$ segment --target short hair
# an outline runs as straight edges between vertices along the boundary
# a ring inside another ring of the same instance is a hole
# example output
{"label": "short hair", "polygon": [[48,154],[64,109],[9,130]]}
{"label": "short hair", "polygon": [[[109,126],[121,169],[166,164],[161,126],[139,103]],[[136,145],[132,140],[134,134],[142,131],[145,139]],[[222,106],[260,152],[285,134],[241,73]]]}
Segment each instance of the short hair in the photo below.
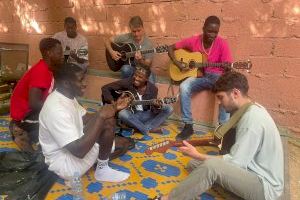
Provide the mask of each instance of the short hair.
{"label": "short hair", "polygon": [[72,80],[76,77],[75,74],[79,72],[84,72],[84,70],[77,65],[73,63],[64,63],[63,65],[54,72],[54,78],[56,82],[60,82],[64,80]]}
{"label": "short hair", "polygon": [[129,26],[134,28],[143,27],[143,22],[140,16],[135,16],[131,17],[131,18],[129,22]]}
{"label": "short hair", "polygon": [[75,24],[76,26],[76,20],[72,17],[66,17],[64,21],[64,24]]}
{"label": "short hair", "polygon": [[216,16],[210,16],[206,18],[204,23],[204,27],[206,27],[210,24],[216,24],[220,25],[220,19]]}
{"label": "short hair", "polygon": [[139,71],[143,72],[146,76],[148,78],[149,77],[151,73],[150,66],[140,63],[139,62],[136,66],[136,70]]}
{"label": "short hair", "polygon": [[48,51],[55,47],[57,44],[61,44],[62,43],[58,40],[53,38],[47,37],[49,38],[45,38],[41,39],[41,40],[39,44],[39,48],[41,53],[43,57],[43,59],[46,55],[46,51]]}
{"label": "short hair", "polygon": [[238,72],[230,71],[231,72],[227,72],[221,76],[219,78],[214,85],[213,90],[213,92],[217,93],[218,92],[228,92],[234,89],[235,88],[239,90],[240,90],[243,95],[247,95],[248,93],[249,88],[248,81],[245,75],[242,74]]}

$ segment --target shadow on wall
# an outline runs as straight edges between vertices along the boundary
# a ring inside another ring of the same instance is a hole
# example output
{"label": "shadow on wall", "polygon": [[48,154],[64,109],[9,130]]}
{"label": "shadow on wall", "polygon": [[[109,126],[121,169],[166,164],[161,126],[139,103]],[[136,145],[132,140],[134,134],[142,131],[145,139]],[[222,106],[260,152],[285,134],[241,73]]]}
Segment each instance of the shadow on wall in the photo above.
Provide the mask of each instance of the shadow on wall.
{"label": "shadow on wall", "polygon": [[[87,36],[90,46],[90,60],[91,66],[101,69],[107,69],[104,56],[104,45],[102,39],[104,36],[117,34],[129,31],[127,23],[130,17],[134,15],[140,15],[144,21],[147,34],[153,39],[155,44],[171,44],[184,37],[199,33],[201,30],[204,19],[209,15],[218,15],[222,20],[221,35],[228,38],[233,50],[234,58],[239,59],[251,55],[247,47],[252,48],[251,44],[247,43],[248,39],[270,37],[276,38],[299,37],[297,31],[292,31],[299,28],[300,4],[298,0],[267,0],[245,1],[213,0],[206,1],[202,0],[198,1],[170,1],[155,3],[146,1],[118,0],[68,0],[64,1],[56,0],[35,1],[29,0],[2,0],[0,3],[1,16],[0,21],[0,34],[4,33],[10,34],[14,37],[19,34],[27,33],[21,38],[28,37],[33,37],[33,35],[51,35],[63,29],[63,21],[66,16],[74,16],[78,21],[79,29],[83,34]],[[168,61],[167,56],[156,56],[156,61],[153,65],[154,70],[160,70],[163,75],[167,68],[161,69]],[[244,49],[237,46],[244,43]],[[204,7],[208,9],[198,9]]]}

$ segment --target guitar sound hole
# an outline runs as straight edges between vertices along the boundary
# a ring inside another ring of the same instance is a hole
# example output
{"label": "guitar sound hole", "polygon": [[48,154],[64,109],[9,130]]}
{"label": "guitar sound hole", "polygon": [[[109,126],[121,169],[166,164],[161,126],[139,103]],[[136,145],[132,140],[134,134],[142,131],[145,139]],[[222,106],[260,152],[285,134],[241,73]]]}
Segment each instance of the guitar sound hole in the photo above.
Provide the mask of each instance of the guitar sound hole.
{"label": "guitar sound hole", "polygon": [[127,52],[123,51],[119,53],[121,53],[121,59],[122,61],[126,61],[127,60],[126,53]]}
{"label": "guitar sound hole", "polygon": [[193,60],[192,59],[189,63],[189,68],[194,68],[196,66],[196,62]]}

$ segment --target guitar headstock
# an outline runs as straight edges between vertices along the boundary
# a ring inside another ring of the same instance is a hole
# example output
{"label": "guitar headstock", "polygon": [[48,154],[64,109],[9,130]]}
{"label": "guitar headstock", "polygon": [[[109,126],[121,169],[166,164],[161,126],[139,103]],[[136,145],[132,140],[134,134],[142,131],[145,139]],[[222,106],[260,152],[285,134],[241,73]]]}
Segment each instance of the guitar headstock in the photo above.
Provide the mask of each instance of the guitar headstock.
{"label": "guitar headstock", "polygon": [[148,147],[146,151],[145,152],[146,155],[151,155],[153,152],[164,153],[172,146],[172,141],[168,140],[167,141],[159,142],[161,143],[154,144]]}
{"label": "guitar headstock", "polygon": [[250,70],[252,67],[252,63],[249,59],[248,61],[240,61],[232,63],[232,67],[236,69],[241,69]]}
{"label": "guitar headstock", "polygon": [[166,104],[171,104],[176,102],[178,98],[176,97],[166,97],[162,99],[163,103]]}
{"label": "guitar headstock", "polygon": [[158,53],[168,52],[168,45],[160,45],[162,46],[158,46],[155,48],[155,52]]}

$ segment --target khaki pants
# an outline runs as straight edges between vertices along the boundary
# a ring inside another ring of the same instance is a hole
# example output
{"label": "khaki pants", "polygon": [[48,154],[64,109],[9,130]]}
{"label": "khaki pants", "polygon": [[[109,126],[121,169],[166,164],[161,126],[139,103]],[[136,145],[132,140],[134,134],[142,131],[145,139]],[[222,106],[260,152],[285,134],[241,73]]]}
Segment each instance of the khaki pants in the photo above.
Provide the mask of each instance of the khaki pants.
{"label": "khaki pants", "polygon": [[184,180],[175,188],[171,191],[169,196],[171,200],[188,200],[199,199],[200,195],[210,189],[213,184],[216,183],[240,197],[244,199],[251,200],[264,200],[264,194],[263,185],[261,181],[255,173],[252,173],[224,160],[219,158],[213,158],[205,161],[200,161],[192,160],[188,165],[188,167],[191,171],[190,175]]}

